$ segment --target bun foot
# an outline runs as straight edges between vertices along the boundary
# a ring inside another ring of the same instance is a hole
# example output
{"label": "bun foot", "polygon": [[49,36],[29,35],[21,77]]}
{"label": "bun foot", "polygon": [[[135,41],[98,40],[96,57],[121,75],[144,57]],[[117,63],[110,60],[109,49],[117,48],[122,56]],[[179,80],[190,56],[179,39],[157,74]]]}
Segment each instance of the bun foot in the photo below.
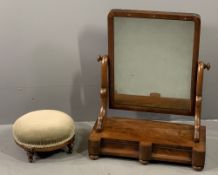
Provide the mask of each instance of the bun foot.
{"label": "bun foot", "polygon": [[197,171],[200,171],[205,167],[201,166],[192,166],[193,169]]}
{"label": "bun foot", "polygon": [[95,160],[99,158],[99,156],[97,155],[89,155],[89,158],[93,160]]}
{"label": "bun foot", "polygon": [[145,165],[149,163],[149,161],[145,160],[139,160],[140,163]]}

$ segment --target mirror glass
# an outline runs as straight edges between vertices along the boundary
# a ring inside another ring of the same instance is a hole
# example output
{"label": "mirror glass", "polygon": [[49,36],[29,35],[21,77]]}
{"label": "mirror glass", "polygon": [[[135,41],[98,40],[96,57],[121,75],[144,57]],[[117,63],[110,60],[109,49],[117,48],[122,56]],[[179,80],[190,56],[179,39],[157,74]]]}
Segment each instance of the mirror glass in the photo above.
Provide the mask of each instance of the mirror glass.
{"label": "mirror glass", "polygon": [[159,93],[161,97],[177,98],[186,99],[190,99],[191,89],[192,67],[193,48],[194,38],[194,22],[192,21],[158,19],[143,18],[122,17],[114,17],[114,83],[115,93],[119,94],[123,94],[145,96],[150,96],[151,93]]}

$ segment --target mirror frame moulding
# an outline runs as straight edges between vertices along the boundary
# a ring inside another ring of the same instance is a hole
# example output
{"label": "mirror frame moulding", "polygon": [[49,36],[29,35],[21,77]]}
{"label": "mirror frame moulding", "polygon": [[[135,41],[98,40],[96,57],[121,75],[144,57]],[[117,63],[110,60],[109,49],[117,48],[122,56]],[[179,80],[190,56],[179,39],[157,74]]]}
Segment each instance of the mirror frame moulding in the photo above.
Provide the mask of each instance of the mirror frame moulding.
{"label": "mirror frame moulding", "polygon": [[[155,11],[149,11],[127,10],[123,10],[115,9],[111,10],[108,16],[108,47],[109,77],[109,108],[116,109],[123,109],[127,110],[140,111],[162,113],[195,116],[195,105],[196,89],[197,73],[199,52],[200,34],[200,29],[201,23],[200,16],[196,14],[190,13],[165,12]],[[119,94],[115,93],[114,78],[114,17],[125,17],[138,18],[161,19],[171,20],[194,21],[194,37],[192,61],[192,71],[190,95],[190,99],[170,98],[165,97],[161,97],[154,93],[149,96],[130,95],[124,94]]]}

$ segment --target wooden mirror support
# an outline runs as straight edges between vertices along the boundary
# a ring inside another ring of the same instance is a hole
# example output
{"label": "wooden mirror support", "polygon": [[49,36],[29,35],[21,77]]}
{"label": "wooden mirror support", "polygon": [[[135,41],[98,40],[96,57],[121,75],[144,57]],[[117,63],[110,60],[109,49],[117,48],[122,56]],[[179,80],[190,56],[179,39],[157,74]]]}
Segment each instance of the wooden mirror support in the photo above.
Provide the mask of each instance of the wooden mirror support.
{"label": "wooden mirror support", "polygon": [[195,109],[195,116],[194,129],[195,127],[194,134],[194,140],[195,142],[199,142],[200,134],[201,118],[201,113],[202,97],[202,91],[203,79],[203,75],[204,69],[210,70],[208,69],[210,69],[210,65],[209,63],[205,64],[203,62],[199,61],[198,66],[197,81],[196,92]]}
{"label": "wooden mirror support", "polygon": [[108,74],[107,76],[108,68],[108,56],[106,55],[104,56],[100,56],[98,57],[98,61],[101,62],[102,66],[101,64],[101,81],[100,98],[101,102],[100,111],[97,121],[97,128],[96,126],[97,131],[101,131],[103,126],[103,120],[105,119],[107,110],[107,103],[108,87],[108,79],[107,81]]}
{"label": "wooden mirror support", "polygon": [[[202,170],[205,162],[206,140],[206,127],[201,125],[201,115],[202,93],[203,75],[204,69],[210,70],[210,65],[198,60],[200,33],[200,19],[199,15],[187,13],[159,12],[149,11],[120,10],[112,10],[108,16],[108,55],[99,56],[98,60],[101,64],[100,111],[95,124],[90,134],[88,148],[90,159],[97,159],[100,155],[124,157],[137,159],[143,164],[147,164],[150,160],[154,160],[186,164],[190,164],[196,170]],[[194,125],[141,119],[133,119],[126,117],[123,118],[114,116],[110,117],[107,116],[107,107],[111,108],[172,114],[186,115],[194,117]],[[173,63],[170,62],[168,76],[172,77],[172,82],[169,81],[161,87],[164,81],[156,83],[158,81],[157,77],[163,74],[160,69],[166,69],[171,59]],[[163,42],[159,38],[165,39],[169,39],[163,35],[168,35],[170,41],[164,42],[167,46],[156,51],[163,52],[156,55],[155,51],[150,53],[148,46],[150,50],[155,49],[155,43]],[[145,63],[152,67],[152,69],[158,73],[153,74],[147,70],[140,69],[140,64],[144,65]],[[156,40],[149,36],[151,34],[157,35],[163,31],[168,33],[158,35]],[[173,87],[179,76],[182,77],[177,88]],[[165,51],[172,52],[166,55],[169,56],[167,64],[162,60],[166,58]],[[140,45],[136,45],[140,37],[140,32],[143,34],[144,40],[139,41]],[[184,59],[179,66],[176,64],[179,59]],[[157,81],[150,81],[152,76],[152,74]],[[176,74],[178,77],[173,77],[169,74]],[[153,55],[161,57],[159,58],[152,58]],[[135,44],[133,36],[137,38]],[[176,40],[179,43],[174,47]],[[170,87],[174,92],[168,91]],[[146,43],[150,39],[152,43]],[[129,25],[131,30],[126,29]],[[143,49],[137,51],[138,47]],[[144,87],[137,87],[142,84]],[[159,26],[157,31],[155,26]],[[124,42],[120,41],[124,37]],[[179,47],[182,51],[177,51]],[[180,37],[175,40],[176,36]],[[133,53],[135,48],[136,54]],[[143,74],[143,82],[141,75]],[[152,20],[156,21],[153,24]],[[185,87],[179,87],[184,85]]]}

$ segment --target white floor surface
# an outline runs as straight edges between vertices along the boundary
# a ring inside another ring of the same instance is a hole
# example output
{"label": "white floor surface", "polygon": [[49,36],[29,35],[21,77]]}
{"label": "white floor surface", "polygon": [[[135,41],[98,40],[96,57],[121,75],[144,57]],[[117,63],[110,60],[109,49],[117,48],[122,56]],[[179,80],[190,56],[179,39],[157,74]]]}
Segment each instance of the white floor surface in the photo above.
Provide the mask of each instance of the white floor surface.
{"label": "white floor surface", "polygon": [[148,174],[183,175],[185,174],[190,175],[199,175],[203,174],[208,175],[218,175],[218,121],[204,121],[203,123],[207,128],[207,143],[206,162],[204,170],[200,172],[194,171],[191,167],[187,166],[170,164],[162,163],[158,162],[145,165],[140,164],[137,160],[103,157],[96,160],[91,160],[88,158],[87,145],[88,136],[94,122],[82,122],[76,123],[76,140],[73,154],[67,154],[63,149],[49,154],[36,156],[34,163],[29,163],[26,154],[23,149],[22,149],[15,144],[12,137],[12,125],[0,125],[0,175],[51,175],[97,175],[143,175]]}

